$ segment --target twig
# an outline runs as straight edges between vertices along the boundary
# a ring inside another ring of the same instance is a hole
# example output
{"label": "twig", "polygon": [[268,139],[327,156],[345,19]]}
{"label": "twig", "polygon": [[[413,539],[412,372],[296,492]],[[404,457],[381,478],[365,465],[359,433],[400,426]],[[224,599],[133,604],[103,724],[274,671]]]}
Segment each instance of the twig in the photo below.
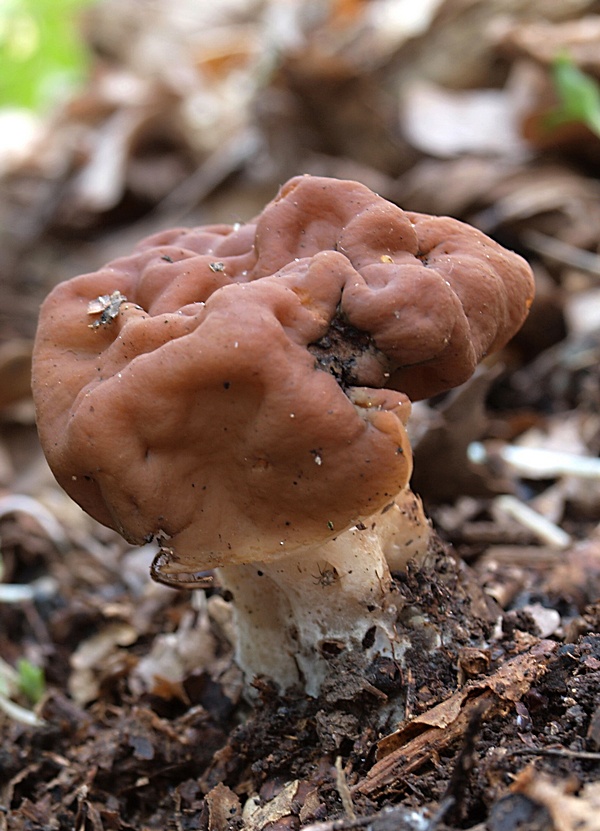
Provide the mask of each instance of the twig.
{"label": "twig", "polygon": [[514,705],[546,671],[548,663],[556,648],[556,644],[548,640],[541,640],[529,650],[509,660],[491,675],[486,678],[469,683],[431,710],[400,726],[398,730],[380,740],[378,747],[379,759],[363,779],[352,788],[352,792],[372,797],[401,792],[405,787],[406,777],[431,762],[432,758],[460,742],[467,730],[474,712],[480,710],[484,719],[506,714]]}
{"label": "twig", "polygon": [[16,603],[29,602],[38,599],[45,599],[53,596],[58,593],[59,586],[57,581],[53,578],[49,576],[43,576],[28,584],[8,584],[0,583],[0,603]]}
{"label": "twig", "polygon": [[600,752],[578,751],[562,748],[523,748],[510,751],[508,755],[515,756],[522,756],[529,755],[566,758],[578,759],[596,761],[600,761]]}
{"label": "twig", "polygon": [[337,756],[335,764],[336,774],[336,787],[342,803],[345,812],[348,818],[352,820],[356,819],[354,808],[350,791],[342,765],[342,760],[341,756]]}
{"label": "twig", "polygon": [[[199,166],[196,170],[162,199],[151,211],[151,216],[159,216],[167,214],[173,218],[183,218],[197,205],[213,191],[233,172],[239,169],[256,154],[261,140],[255,130],[248,128],[235,136],[211,153]],[[149,219],[145,216],[144,223]]]}
{"label": "twig", "polygon": [[600,458],[540,447],[528,447],[508,444],[495,448],[490,453],[485,445],[479,442],[473,442],[468,448],[468,458],[475,464],[483,464],[498,458],[508,465],[519,475],[532,479],[540,479],[557,478],[563,476],[570,476],[583,479],[600,479]]}
{"label": "twig", "polygon": [[572,267],[596,277],[600,277],[600,256],[594,253],[577,247],[563,241],[534,230],[530,230],[523,235],[524,242],[535,252],[566,266]]}
{"label": "twig", "polygon": [[476,764],[475,754],[476,750],[476,739],[481,729],[482,718],[486,710],[482,705],[474,709],[471,715],[464,734],[462,747],[455,761],[451,777],[442,804],[448,803],[446,807],[446,812],[451,811],[451,819],[461,821],[465,819],[464,809],[465,801],[464,797],[469,783],[471,774]]}
{"label": "twig", "polygon": [[29,727],[41,727],[45,726],[46,722],[37,716],[35,712],[20,705],[0,693],[0,711],[13,720]]}
{"label": "twig", "polygon": [[349,831],[352,829],[364,827],[373,821],[374,817],[373,815],[369,817],[362,817],[351,819],[346,818],[316,823],[304,826],[303,831]]}
{"label": "twig", "polygon": [[511,495],[502,495],[495,499],[493,505],[497,510],[513,519],[533,533],[537,538],[549,546],[556,549],[564,549],[573,543],[571,536],[561,528],[520,500]]}
{"label": "twig", "polygon": [[350,831],[354,829],[368,827],[369,831],[413,831],[417,828],[421,831],[434,831],[443,819],[452,803],[452,798],[443,799],[435,812],[429,819],[420,812],[402,805],[387,806],[377,813],[369,816],[335,820],[315,823],[303,827],[302,831]]}

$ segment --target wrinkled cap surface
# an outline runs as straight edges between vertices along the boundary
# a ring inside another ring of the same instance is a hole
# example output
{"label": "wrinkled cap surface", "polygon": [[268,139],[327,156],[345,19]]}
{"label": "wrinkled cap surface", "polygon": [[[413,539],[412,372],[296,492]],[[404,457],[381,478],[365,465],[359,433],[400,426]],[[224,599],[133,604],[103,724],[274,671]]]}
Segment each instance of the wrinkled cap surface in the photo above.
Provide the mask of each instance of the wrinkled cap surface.
{"label": "wrinkled cap surface", "polygon": [[258,560],[328,539],[388,504],[411,477],[411,455],[405,429],[412,399],[433,395],[466,381],[484,355],[503,346],[522,324],[533,296],[533,278],[526,263],[479,232],[455,220],[405,212],[355,182],[305,176],[290,180],[256,219],[247,224],[169,230],[142,241],[132,255],[58,285],[43,303],[34,353],[33,386],[42,448],[59,483],[87,512],[134,543],[163,536],[175,556],[195,568]]}

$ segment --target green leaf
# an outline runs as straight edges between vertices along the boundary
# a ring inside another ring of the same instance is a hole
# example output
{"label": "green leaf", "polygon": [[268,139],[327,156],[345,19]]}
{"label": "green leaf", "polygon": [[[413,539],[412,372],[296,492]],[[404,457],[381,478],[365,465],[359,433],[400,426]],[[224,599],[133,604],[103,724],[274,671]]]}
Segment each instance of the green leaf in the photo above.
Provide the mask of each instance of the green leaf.
{"label": "green leaf", "polygon": [[26,659],[20,659],[17,665],[17,669],[19,677],[19,685],[20,691],[24,694],[31,704],[35,704],[40,700],[44,693],[45,689],[45,680],[43,670]]}
{"label": "green leaf", "polygon": [[19,106],[38,110],[50,106],[60,95],[83,77],[87,66],[87,53],[77,30],[77,14],[91,0],[0,0],[0,106]]}
{"label": "green leaf", "polygon": [[577,67],[572,58],[567,53],[561,53],[555,58],[552,71],[554,84],[558,99],[558,105],[549,115],[546,126],[552,128],[565,123],[579,122],[584,124],[600,137],[600,87],[595,79],[585,73]]}

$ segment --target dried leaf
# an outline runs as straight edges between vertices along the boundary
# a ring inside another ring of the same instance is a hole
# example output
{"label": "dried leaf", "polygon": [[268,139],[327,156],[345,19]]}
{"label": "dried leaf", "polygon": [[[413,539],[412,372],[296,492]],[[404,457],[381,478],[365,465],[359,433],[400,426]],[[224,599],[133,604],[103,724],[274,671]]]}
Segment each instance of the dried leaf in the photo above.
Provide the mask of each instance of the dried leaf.
{"label": "dried leaf", "polygon": [[568,781],[558,781],[529,765],[519,776],[512,787],[514,792],[523,794],[546,808],[552,819],[555,831],[600,831],[600,783],[596,782],[585,785],[578,796],[569,793],[570,785]]}
{"label": "dried leaf", "polygon": [[248,814],[244,810],[245,831],[261,831],[270,824],[275,823],[283,819],[296,813],[293,807],[300,783],[296,780],[287,784],[278,794],[264,805],[250,810]]}
{"label": "dried leaf", "polygon": [[522,157],[527,149],[519,134],[518,115],[514,101],[507,90],[485,90],[453,91],[422,81],[415,81],[405,87],[403,96],[402,119],[406,136],[413,146],[430,155],[442,158],[450,158],[463,154],[481,155],[492,154],[498,157]]}
{"label": "dried leaf", "polygon": [[528,651],[515,657],[502,666],[492,675],[483,679],[469,682],[448,699],[427,712],[400,726],[398,730],[380,740],[378,744],[378,761],[353,790],[369,796],[397,789],[395,783],[459,740],[466,730],[474,711],[478,709],[485,718],[503,712],[509,702],[516,703],[545,672],[549,660],[557,647],[553,641],[539,641]]}
{"label": "dried leaf", "polygon": [[220,782],[205,797],[205,801],[208,807],[208,831],[227,831],[231,826],[232,821],[241,815],[241,804],[238,796],[229,788]]}
{"label": "dried leaf", "polygon": [[13,339],[0,344],[0,409],[24,398],[30,396],[31,380],[31,364],[32,342],[25,339]]}
{"label": "dried leaf", "polygon": [[[430,413],[430,422],[423,435],[413,441],[415,465],[411,486],[426,500],[450,501],[459,496],[472,495],[489,495],[497,491],[497,484],[468,462],[467,449],[471,443],[481,437],[486,428],[487,418],[484,408],[484,402],[492,384],[499,375],[499,368],[480,368],[469,381],[451,393],[439,408]],[[439,469],[452,471],[452,476],[439,476]]]}
{"label": "dried leaf", "polygon": [[520,21],[507,26],[503,38],[503,45],[521,54],[526,55],[545,65],[551,65],[559,54],[568,54],[571,59],[582,68],[600,77],[600,15],[584,15],[576,19],[555,23],[542,20],[524,23]]}

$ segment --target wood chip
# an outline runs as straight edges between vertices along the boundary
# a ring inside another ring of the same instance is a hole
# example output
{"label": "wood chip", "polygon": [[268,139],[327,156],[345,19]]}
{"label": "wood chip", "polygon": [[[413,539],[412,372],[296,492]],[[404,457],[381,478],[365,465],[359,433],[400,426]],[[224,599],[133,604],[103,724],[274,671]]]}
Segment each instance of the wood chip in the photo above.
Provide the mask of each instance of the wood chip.
{"label": "wood chip", "polygon": [[401,790],[403,778],[422,767],[425,763],[459,741],[463,736],[475,709],[481,708],[482,718],[489,719],[510,710],[513,703],[518,701],[546,671],[548,662],[556,648],[556,642],[543,640],[536,643],[532,648],[509,661],[492,675],[484,679],[470,682],[447,699],[425,713],[408,722],[404,722],[395,732],[381,739],[378,745],[378,760],[365,777],[354,787],[352,791],[371,797]]}

